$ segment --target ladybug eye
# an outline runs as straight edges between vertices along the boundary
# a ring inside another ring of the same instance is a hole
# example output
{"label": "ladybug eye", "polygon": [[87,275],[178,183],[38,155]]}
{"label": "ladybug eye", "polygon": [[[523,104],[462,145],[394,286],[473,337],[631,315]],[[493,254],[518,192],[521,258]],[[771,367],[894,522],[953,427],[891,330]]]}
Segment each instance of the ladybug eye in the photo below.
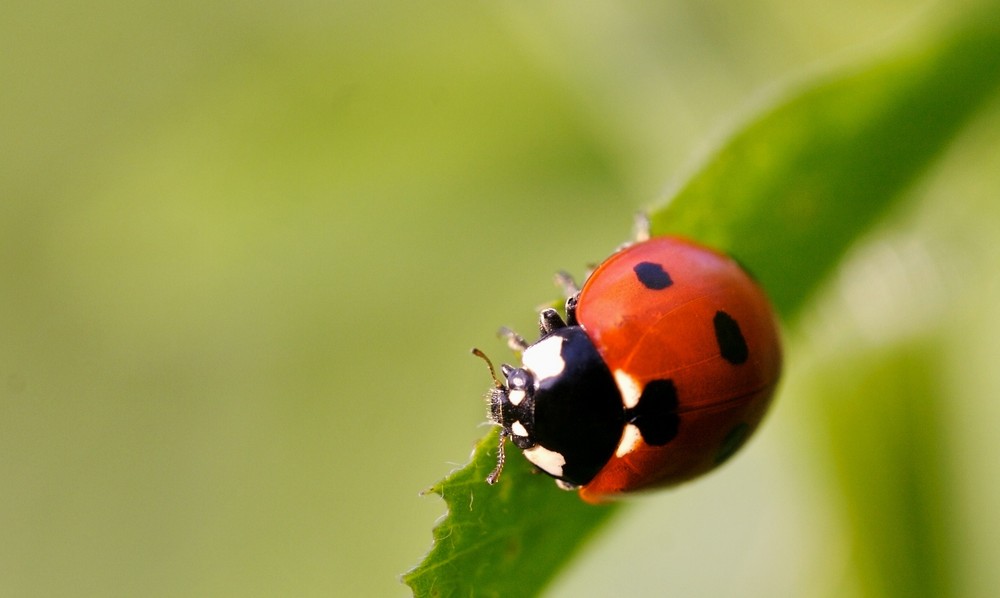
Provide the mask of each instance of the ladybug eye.
{"label": "ladybug eye", "polygon": [[530,373],[523,369],[515,369],[509,373],[507,379],[509,390],[527,390],[532,384],[532,379]]}

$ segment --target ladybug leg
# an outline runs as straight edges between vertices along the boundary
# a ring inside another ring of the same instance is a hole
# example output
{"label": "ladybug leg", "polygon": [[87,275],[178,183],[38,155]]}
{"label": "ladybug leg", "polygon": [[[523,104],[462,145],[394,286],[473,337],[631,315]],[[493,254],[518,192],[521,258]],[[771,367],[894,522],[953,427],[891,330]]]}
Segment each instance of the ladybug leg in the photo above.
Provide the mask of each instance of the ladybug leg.
{"label": "ladybug leg", "polygon": [[564,296],[567,298],[571,297],[579,293],[580,289],[571,275],[564,271],[558,271],[555,275],[555,283],[562,288],[564,292]]}
{"label": "ladybug leg", "polygon": [[563,289],[566,298],[565,311],[567,319],[566,323],[571,326],[577,325],[576,314],[576,307],[581,290],[571,275],[564,271],[558,271],[555,276],[556,283]]}
{"label": "ladybug leg", "polygon": [[617,247],[615,251],[618,252],[625,250],[633,245],[647,241],[651,238],[651,222],[648,215],[645,211],[635,212],[633,228],[633,239]]}
{"label": "ladybug leg", "polygon": [[556,479],[555,482],[558,487],[563,490],[570,491],[576,490],[580,488],[580,486],[575,484],[570,483],[560,479]]}
{"label": "ladybug leg", "polygon": [[541,311],[539,317],[539,328],[542,337],[546,336],[559,329],[566,327],[566,323],[556,310],[551,308],[546,308]]}
{"label": "ladybug leg", "polygon": [[577,326],[578,322],[576,316],[576,311],[579,298],[579,291],[577,293],[567,298],[565,306],[565,310],[567,317],[567,324],[571,326]]}
{"label": "ladybug leg", "polygon": [[509,348],[515,352],[523,352],[530,344],[520,335],[508,327],[504,326],[499,329],[498,335],[506,341]]}
{"label": "ladybug leg", "polygon": [[638,211],[634,217],[634,229],[633,236],[635,244],[650,240],[651,235],[651,222],[648,213],[644,211]]}

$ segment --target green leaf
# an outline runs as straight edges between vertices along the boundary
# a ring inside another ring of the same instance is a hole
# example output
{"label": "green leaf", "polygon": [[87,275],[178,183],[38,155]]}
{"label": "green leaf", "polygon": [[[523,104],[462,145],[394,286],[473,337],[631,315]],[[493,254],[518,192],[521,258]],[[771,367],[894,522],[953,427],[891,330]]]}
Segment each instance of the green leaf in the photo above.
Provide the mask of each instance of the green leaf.
{"label": "green leaf", "polygon": [[527,461],[517,454],[510,454],[499,483],[490,487],[484,480],[495,466],[498,434],[495,430],[478,443],[470,464],[454,472],[429,490],[442,496],[447,503],[448,515],[434,530],[434,548],[422,564],[403,577],[417,596],[526,596],[535,594],[552,580],[554,574],[583,545],[583,541],[617,510],[618,504],[592,506],[581,501],[575,492],[560,491],[549,476],[534,473]]}
{"label": "green leaf", "polygon": [[852,241],[875,222],[911,186],[960,129],[996,91],[1000,76],[1000,9],[992,8],[935,38],[926,39],[874,65],[825,79],[751,122],[705,162],[702,168],[683,184],[667,207],[652,214],[654,234],[683,234],[730,253],[746,264],[767,290],[781,315],[791,317]]}
{"label": "green leaf", "polygon": [[[848,246],[878,220],[923,173],[969,118],[991,97],[1000,82],[1000,16],[992,5],[987,12],[937,33],[867,67],[824,78],[748,122],[702,164],[692,177],[682,183],[667,206],[651,213],[654,234],[683,234],[733,254],[750,268],[772,296],[781,315],[791,319]],[[558,491],[547,477],[532,475],[523,457],[511,453],[504,479],[493,488],[482,481],[493,467],[496,436],[492,434],[480,443],[470,463],[431,489],[445,498],[450,513],[434,530],[435,545],[424,561],[404,577],[417,596],[484,595],[534,595],[547,585],[581,545],[617,508],[587,506],[572,493]]]}
{"label": "green leaf", "polygon": [[955,548],[948,533],[953,521],[951,509],[956,503],[950,495],[948,454],[946,382],[942,379],[939,337],[909,339],[871,351],[862,351],[820,373],[811,388],[811,397],[820,408],[818,421],[822,422],[850,524],[855,564],[869,596],[954,596]]}

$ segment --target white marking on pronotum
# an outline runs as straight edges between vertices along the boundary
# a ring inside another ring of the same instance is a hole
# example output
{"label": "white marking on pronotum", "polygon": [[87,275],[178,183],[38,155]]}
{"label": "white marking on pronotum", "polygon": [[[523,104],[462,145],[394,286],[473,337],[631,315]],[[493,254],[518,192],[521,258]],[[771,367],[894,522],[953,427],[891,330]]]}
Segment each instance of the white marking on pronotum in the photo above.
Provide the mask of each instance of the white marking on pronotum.
{"label": "white marking on pronotum", "polygon": [[566,365],[561,353],[564,340],[563,336],[551,335],[534,344],[524,351],[522,358],[524,366],[534,374],[536,385],[547,379],[557,376],[563,372]]}
{"label": "white marking on pronotum", "polygon": [[540,445],[537,445],[523,451],[523,453],[528,460],[544,471],[551,475],[559,477],[562,476],[565,459],[563,455],[554,451],[547,449]]}
{"label": "white marking on pronotum", "polygon": [[626,424],[622,438],[615,453],[616,457],[621,458],[635,450],[642,439],[640,430],[633,423]]}
{"label": "white marking on pronotum", "polygon": [[519,406],[526,396],[525,390],[518,389],[509,391],[508,396],[509,402],[515,406]]}
{"label": "white marking on pronotum", "polygon": [[526,437],[529,435],[527,430],[524,426],[520,421],[516,421],[511,425],[511,430],[515,436]]}
{"label": "white marking on pronotum", "polygon": [[632,409],[636,407],[640,399],[642,390],[637,380],[629,374],[623,370],[619,369],[614,371],[614,377],[621,393],[624,406],[628,409]]}

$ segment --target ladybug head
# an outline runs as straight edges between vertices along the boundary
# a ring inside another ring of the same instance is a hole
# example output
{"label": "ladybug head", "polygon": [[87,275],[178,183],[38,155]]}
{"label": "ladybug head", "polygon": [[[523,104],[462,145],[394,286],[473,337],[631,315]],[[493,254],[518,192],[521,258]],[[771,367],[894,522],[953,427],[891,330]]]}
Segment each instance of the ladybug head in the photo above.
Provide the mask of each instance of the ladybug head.
{"label": "ladybug head", "polygon": [[533,376],[529,370],[522,368],[515,368],[503,363],[501,370],[506,380],[506,385],[490,390],[490,415],[493,421],[501,427],[519,448],[526,449],[534,445],[532,431],[534,416],[534,396],[536,387]]}
{"label": "ladybug head", "polygon": [[504,464],[504,443],[508,437],[521,449],[530,448],[536,444],[533,438],[534,416],[534,400],[535,386],[534,377],[529,370],[522,368],[515,368],[507,364],[502,364],[501,369],[504,381],[498,378],[490,360],[479,349],[473,349],[474,354],[487,362],[494,384],[488,394],[490,419],[501,428],[496,468],[487,478],[487,482],[491,484],[496,483]]}

